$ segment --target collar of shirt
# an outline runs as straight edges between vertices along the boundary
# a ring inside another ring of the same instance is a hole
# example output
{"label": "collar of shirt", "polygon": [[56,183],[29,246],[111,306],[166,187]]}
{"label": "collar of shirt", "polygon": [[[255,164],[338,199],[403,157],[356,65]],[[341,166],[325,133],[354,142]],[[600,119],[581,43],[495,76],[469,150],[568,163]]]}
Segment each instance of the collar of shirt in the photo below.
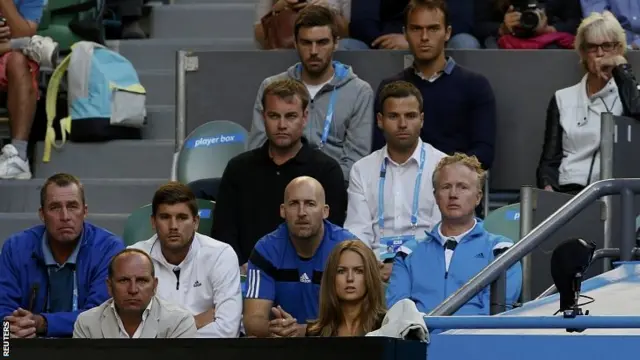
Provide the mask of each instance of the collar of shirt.
{"label": "collar of shirt", "polygon": [[[307,140],[304,136],[301,138],[302,146],[296,155],[291,159],[285,163],[281,165],[281,166],[290,162],[291,161],[295,161],[299,163],[304,163],[308,162],[311,158],[311,153],[313,150],[309,145]],[[261,149],[265,159],[271,163],[273,163],[269,150],[269,140],[267,140]]]}
{"label": "collar of shirt", "polygon": [[157,237],[157,233],[155,236],[155,240],[150,251],[150,255],[153,260],[158,261],[162,265],[172,270],[176,268],[185,268],[197,254],[200,247],[199,234],[196,232],[186,257],[180,264],[176,265],[171,264],[167,262],[167,261],[162,253],[160,240]]}
{"label": "collar of shirt", "polygon": [[427,77],[418,70],[414,62],[413,67],[415,75],[424,80],[429,82],[433,82],[437,80],[443,74],[450,75],[456,66],[456,62],[453,58],[449,56],[446,61],[444,69],[435,73],[431,77]]}
{"label": "collar of shirt", "polygon": [[[146,308],[143,312],[142,316],[142,320],[133,336],[130,338],[139,338],[141,332],[146,320],[149,315],[151,307],[153,303],[153,297]],[[115,307],[115,301],[112,300],[110,306],[116,318],[118,325],[121,334],[125,334],[129,337],[127,332],[121,319]]]}
{"label": "collar of shirt", "polygon": [[[420,154],[421,150],[424,145],[422,140],[418,137],[418,144],[415,149],[411,156],[405,163],[401,164],[396,163],[389,155],[387,145],[384,146],[384,150],[382,153],[382,161],[385,161],[385,159],[388,159],[390,163],[391,163],[397,166],[403,166],[414,160],[416,164],[420,165]],[[427,151],[426,148],[425,151]]]}
{"label": "collar of shirt", "polygon": [[78,253],[83,240],[83,233],[80,235],[78,243],[69,257],[64,264],[59,264],[56,262],[49,246],[47,237],[46,230],[42,238],[42,249],[44,261],[47,266],[54,266],[63,267],[67,264],[76,264]]}
{"label": "collar of shirt", "polygon": [[477,224],[477,221],[474,217],[474,221],[473,226],[463,233],[456,236],[444,236],[441,230],[442,226],[438,226],[438,231],[439,239],[442,245],[444,246],[444,244],[447,240],[451,239],[459,243],[460,241],[474,229]]}

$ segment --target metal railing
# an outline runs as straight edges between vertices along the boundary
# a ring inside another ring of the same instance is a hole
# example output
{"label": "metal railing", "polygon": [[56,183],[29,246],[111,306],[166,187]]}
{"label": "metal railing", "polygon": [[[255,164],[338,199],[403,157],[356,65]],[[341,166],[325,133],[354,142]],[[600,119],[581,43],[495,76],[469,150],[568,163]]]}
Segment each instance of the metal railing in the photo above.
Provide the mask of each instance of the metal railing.
{"label": "metal railing", "polygon": [[[599,149],[600,157],[600,179],[613,179],[613,157],[616,129],[615,118],[612,113],[603,113],[601,116],[601,140]],[[524,239],[526,235],[530,232],[533,226],[535,202],[532,186],[522,186],[520,196],[520,239]],[[532,300],[533,267],[531,255],[527,254],[522,259],[522,269],[523,277],[521,299],[523,303]],[[604,248],[608,249],[612,247],[612,223],[613,213],[612,200],[611,196],[604,196],[603,200],[605,207],[604,234]],[[506,302],[501,298],[504,291],[500,286],[492,284],[492,291],[500,292],[490,296],[492,305]],[[622,206],[623,212],[630,208],[633,215],[633,193],[632,196],[623,196]],[[603,271],[610,271],[610,262],[606,261],[603,264]],[[623,227],[623,233],[627,235],[631,234],[628,225]],[[490,314],[495,314],[500,308],[493,306]],[[635,221],[634,223],[634,233],[635,235]],[[588,183],[592,180],[588,178]],[[632,191],[627,189],[622,191]],[[625,256],[630,254],[628,251]]]}
{"label": "metal railing", "polygon": [[497,258],[467,283],[429,313],[430,316],[445,316],[452,315],[473,297],[488,286],[513,265],[531,252],[538,246],[590,204],[602,197],[617,194],[622,195],[621,212],[622,233],[621,240],[621,261],[630,261],[635,241],[635,218],[633,208],[633,201],[634,193],[640,193],[640,179],[608,179],[593,183],[569,201],[514,245],[501,256]]}
{"label": "metal railing", "polygon": [[623,329],[640,328],[640,316],[578,316],[574,318],[566,318],[558,316],[501,316],[497,317],[487,316],[424,316],[426,326],[430,331],[435,330],[470,329],[591,329],[595,328],[608,329]]}

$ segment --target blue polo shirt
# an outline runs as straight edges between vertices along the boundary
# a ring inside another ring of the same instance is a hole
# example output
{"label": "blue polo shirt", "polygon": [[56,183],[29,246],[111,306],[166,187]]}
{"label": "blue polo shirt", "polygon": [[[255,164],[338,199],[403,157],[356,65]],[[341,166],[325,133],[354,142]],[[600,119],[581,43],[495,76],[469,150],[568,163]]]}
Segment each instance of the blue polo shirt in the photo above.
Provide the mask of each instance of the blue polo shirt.
{"label": "blue polo shirt", "polygon": [[303,258],[298,255],[290,239],[287,224],[282,224],[273,232],[265,236],[258,241],[251,254],[248,263],[247,292],[245,298],[250,299],[263,299],[273,301],[273,306],[279,305],[302,324],[317,318],[318,311],[320,283],[327,259],[335,245],[342,241],[356,238],[353,234],[325,220],[324,225],[324,236],[319,246],[312,258]]}
{"label": "blue polo shirt", "polygon": [[58,264],[55,260],[48,244],[46,232],[42,239],[42,248],[44,260],[49,275],[48,294],[48,313],[65,312],[72,312],[73,297],[76,262],[79,249],[79,245],[82,241],[82,236],[77,246],[64,264]]}

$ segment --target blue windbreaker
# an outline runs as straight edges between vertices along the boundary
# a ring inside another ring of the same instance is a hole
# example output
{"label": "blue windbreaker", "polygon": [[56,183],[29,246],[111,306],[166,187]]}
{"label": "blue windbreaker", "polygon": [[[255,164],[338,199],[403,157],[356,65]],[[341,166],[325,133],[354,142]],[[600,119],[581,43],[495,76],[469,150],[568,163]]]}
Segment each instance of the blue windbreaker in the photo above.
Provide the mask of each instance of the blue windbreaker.
{"label": "blue windbreaker", "polygon": [[[482,222],[478,221],[475,227],[463,238],[459,242],[455,249],[447,272],[445,268],[445,253],[443,245],[445,240],[441,239],[438,231],[440,223],[427,236],[426,240],[417,244],[412,250],[403,248],[404,253],[399,252],[395,259],[389,284],[386,293],[388,309],[401,299],[409,299],[415,302],[419,311],[428,313],[477,274],[495,258],[493,249],[502,249],[512,245],[513,241],[502,236],[491,234],[484,229]],[[489,315],[490,307],[488,286],[457,311],[455,315]],[[507,306],[517,302],[520,295],[522,283],[522,270],[519,262],[510,268],[507,273]]]}
{"label": "blue windbreaker", "polygon": [[[48,292],[48,273],[44,260],[42,245],[45,228],[43,224],[12,235],[4,244],[0,256],[0,319],[10,314],[19,307],[41,315],[46,318],[48,326],[46,337],[68,337],[72,335],[75,321],[80,312],[93,308],[101,304],[109,298],[106,286],[106,280],[108,272],[108,266],[112,257],[125,248],[122,240],[115,235],[103,229],[85,222],[76,262],[76,270],[78,285],[78,312],[44,313],[46,306],[46,299]],[[35,288],[37,292],[32,310],[29,306]]]}

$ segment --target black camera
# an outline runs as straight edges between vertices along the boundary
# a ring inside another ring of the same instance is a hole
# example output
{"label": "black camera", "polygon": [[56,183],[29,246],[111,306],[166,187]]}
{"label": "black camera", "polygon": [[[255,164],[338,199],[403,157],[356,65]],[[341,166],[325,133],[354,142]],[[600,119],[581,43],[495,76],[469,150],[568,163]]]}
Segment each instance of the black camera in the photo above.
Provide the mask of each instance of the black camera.
{"label": "black camera", "polygon": [[518,0],[512,2],[514,10],[521,13],[520,24],[519,28],[526,33],[530,33],[534,32],[539,25],[541,20],[542,9],[539,4],[537,0]]}

